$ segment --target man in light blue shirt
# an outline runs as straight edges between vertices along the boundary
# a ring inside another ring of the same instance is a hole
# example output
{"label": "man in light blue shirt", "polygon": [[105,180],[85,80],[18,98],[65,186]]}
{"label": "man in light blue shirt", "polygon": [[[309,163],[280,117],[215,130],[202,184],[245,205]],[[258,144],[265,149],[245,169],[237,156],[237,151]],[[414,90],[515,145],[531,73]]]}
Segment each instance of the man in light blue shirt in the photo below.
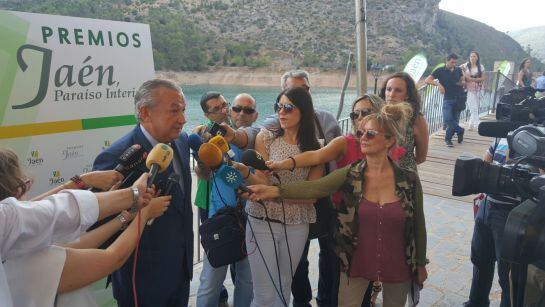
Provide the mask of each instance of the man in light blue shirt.
{"label": "man in light blue shirt", "polygon": [[[536,97],[544,97],[545,95],[545,70],[542,75],[536,79],[536,88],[538,91],[536,94]],[[540,89],[542,91],[539,91]]]}

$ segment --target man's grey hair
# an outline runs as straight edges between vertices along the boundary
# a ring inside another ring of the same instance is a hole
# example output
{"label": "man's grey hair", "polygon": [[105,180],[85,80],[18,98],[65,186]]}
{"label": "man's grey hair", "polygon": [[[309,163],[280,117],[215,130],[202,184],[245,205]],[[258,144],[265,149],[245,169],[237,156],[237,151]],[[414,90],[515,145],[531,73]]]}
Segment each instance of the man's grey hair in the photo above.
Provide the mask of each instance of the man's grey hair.
{"label": "man's grey hair", "polygon": [[141,121],[140,110],[143,107],[149,107],[153,106],[154,102],[153,95],[154,91],[158,88],[167,88],[172,89],[180,93],[183,99],[184,95],[180,87],[171,81],[167,80],[159,79],[150,79],[152,80],[145,81],[136,92],[134,100],[135,108],[135,115],[138,121]]}
{"label": "man's grey hair", "polygon": [[310,87],[309,73],[307,71],[303,70],[292,70],[283,74],[281,78],[281,86],[282,90],[286,90],[286,82],[288,78],[293,78],[306,79],[306,80]]}

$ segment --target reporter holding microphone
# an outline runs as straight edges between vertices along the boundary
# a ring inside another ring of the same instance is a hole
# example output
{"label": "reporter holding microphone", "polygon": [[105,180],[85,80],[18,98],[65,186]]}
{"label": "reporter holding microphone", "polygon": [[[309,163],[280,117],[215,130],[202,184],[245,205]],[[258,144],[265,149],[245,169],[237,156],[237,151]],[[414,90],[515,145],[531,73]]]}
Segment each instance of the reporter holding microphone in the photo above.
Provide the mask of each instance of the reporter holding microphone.
{"label": "reporter holding microphone", "polygon": [[[193,236],[191,198],[191,178],[190,174],[188,136],[182,130],[185,123],[185,99],[180,88],[170,81],[154,79],[143,83],[134,96],[135,112],[138,123],[132,130],[98,155],[94,162],[93,170],[111,170],[116,166],[118,157],[128,148],[135,144],[140,144],[146,152],[150,153],[156,144],[163,143],[170,146],[173,151],[172,163],[162,172],[157,174],[153,183],[159,190],[164,190],[170,176],[174,173],[179,175],[180,181],[171,188],[172,200],[168,210],[150,226],[145,226],[140,242],[136,267],[136,295],[139,307],[152,306],[188,306],[189,290],[189,282],[192,276],[193,266]],[[131,256],[121,268],[112,274],[113,294],[119,306],[134,306],[132,281],[133,261]],[[141,166],[134,170],[133,178],[149,171],[147,167]],[[128,179],[121,187],[131,185],[134,180]]]}
{"label": "reporter holding microphone", "polygon": [[[97,220],[132,207],[141,208],[150,201],[151,195],[142,183],[137,183],[133,187],[122,190],[95,194],[89,191],[67,190],[59,194],[52,195],[41,201],[28,202],[17,200],[25,194],[29,187],[25,184],[27,181],[20,168],[17,156],[12,150],[0,149],[0,204],[0,256],[3,264],[0,264],[0,306],[29,306],[19,301],[27,298],[18,296],[12,294],[24,293],[26,286],[17,286],[8,282],[5,272],[10,273],[12,262],[21,259],[50,246],[53,242],[66,241],[72,241],[79,237],[81,230],[91,225]],[[94,278],[83,272],[67,270],[65,275],[73,279],[73,286],[92,282]],[[106,259],[113,259],[123,249],[118,249],[108,253]],[[49,275],[31,276],[38,283]],[[81,259],[78,255],[74,258],[60,252],[59,255],[67,257],[67,264],[72,259]],[[18,276],[20,272],[15,272],[12,276]],[[65,261],[61,260],[61,268]]]}

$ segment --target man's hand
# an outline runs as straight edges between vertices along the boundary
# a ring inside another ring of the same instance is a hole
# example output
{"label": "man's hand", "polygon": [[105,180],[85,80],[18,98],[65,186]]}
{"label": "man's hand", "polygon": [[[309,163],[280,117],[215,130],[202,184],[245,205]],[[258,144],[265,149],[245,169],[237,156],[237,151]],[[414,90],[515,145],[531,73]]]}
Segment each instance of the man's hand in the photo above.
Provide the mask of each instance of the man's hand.
{"label": "man's hand", "polygon": [[258,185],[253,185],[248,187],[248,188],[251,192],[250,199],[254,201],[269,200],[271,200],[279,197],[280,196],[280,192],[278,187],[276,186]]}
{"label": "man's hand", "polygon": [[438,89],[441,94],[444,94],[445,92],[445,88],[440,84],[438,84]]}
{"label": "man's hand", "polygon": [[108,190],[113,186],[118,183],[123,179],[123,175],[117,171],[111,170],[107,170],[105,171],[94,171],[87,173],[81,175],[80,177],[86,187],[98,188],[104,191]]}
{"label": "man's hand", "polygon": [[428,276],[428,274],[425,266],[419,266],[421,265],[417,266],[418,284],[421,290],[423,287],[423,285]]}
{"label": "man's hand", "polygon": [[224,137],[227,142],[231,143],[235,137],[235,130],[227,124],[225,123],[221,123],[220,126],[224,128],[226,132],[226,134]]}
{"label": "man's hand", "polygon": [[211,173],[211,169],[205,164],[200,161],[197,161],[197,164],[194,169],[197,176],[200,179],[208,180],[210,177]]}

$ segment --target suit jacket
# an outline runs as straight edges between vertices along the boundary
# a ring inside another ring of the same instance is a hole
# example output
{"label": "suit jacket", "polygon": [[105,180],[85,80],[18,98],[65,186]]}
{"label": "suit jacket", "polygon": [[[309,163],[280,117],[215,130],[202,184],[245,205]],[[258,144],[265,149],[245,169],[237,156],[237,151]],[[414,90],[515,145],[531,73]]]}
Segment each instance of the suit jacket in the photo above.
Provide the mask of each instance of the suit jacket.
{"label": "suit jacket", "polygon": [[[141,237],[136,269],[136,281],[139,300],[151,302],[153,306],[160,306],[172,296],[179,296],[183,289],[188,289],[193,270],[193,236],[191,198],[191,176],[189,166],[189,149],[187,141],[188,137],[186,133],[181,133],[180,137],[170,144],[181,163],[184,192],[178,184],[173,186],[171,193],[173,197],[170,206],[163,216],[156,219],[152,226],[146,226]],[[143,134],[138,124],[133,130],[114,143],[97,156],[94,162],[93,170],[107,170],[112,169],[117,165],[119,156],[129,147],[135,144],[139,144],[145,148],[149,154],[153,147]],[[123,266],[112,275],[114,297],[119,301],[132,302],[132,280],[133,254]],[[148,169],[144,165],[137,169],[125,185],[129,186],[143,173]],[[173,170],[172,163],[169,169],[157,175],[155,182],[165,182]]]}

